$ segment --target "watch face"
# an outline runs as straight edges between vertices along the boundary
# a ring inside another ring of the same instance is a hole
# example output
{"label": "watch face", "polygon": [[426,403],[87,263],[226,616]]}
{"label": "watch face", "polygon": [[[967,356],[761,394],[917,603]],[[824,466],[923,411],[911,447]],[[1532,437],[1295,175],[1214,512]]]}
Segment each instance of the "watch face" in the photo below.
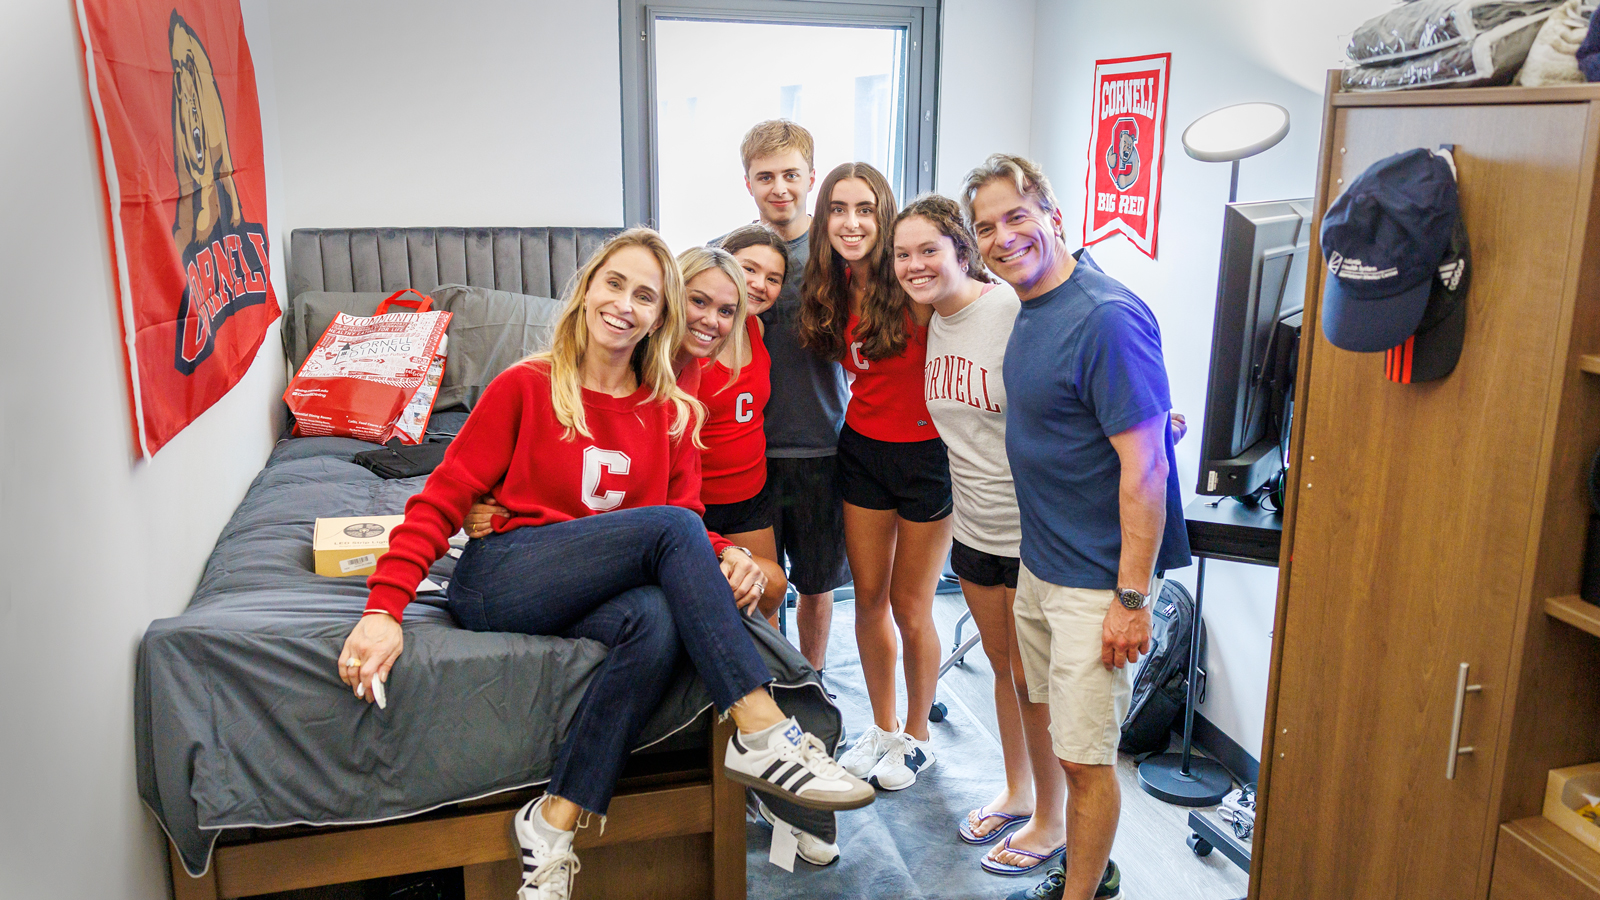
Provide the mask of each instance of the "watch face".
{"label": "watch face", "polygon": [[1121,589],[1118,593],[1119,600],[1127,609],[1134,610],[1140,610],[1145,604],[1146,600],[1146,596],[1133,589]]}

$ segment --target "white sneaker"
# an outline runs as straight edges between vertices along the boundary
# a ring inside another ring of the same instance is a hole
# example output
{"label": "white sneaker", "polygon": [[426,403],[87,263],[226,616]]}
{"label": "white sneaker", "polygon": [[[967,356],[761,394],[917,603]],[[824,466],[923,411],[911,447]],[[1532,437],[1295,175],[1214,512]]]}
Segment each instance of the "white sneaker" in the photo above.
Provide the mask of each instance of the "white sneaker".
{"label": "white sneaker", "polygon": [[514,817],[514,832],[522,851],[523,876],[522,885],[518,892],[518,900],[568,900],[571,894],[573,879],[580,867],[578,858],[571,850],[575,832],[565,832],[552,843],[546,841],[534,828],[531,817],[542,814],[538,811],[539,803],[546,798],[542,797],[525,805]]}
{"label": "white sneaker", "polygon": [[892,735],[874,724],[868,727],[846,751],[839,759],[839,763],[847,772],[859,778],[865,778],[883,756],[887,748],[886,742]]}
{"label": "white sneaker", "polygon": [[766,748],[758,749],[744,745],[736,732],[730,739],[724,762],[725,773],[733,780],[761,792],[773,794],[810,809],[833,810],[855,809],[871,803],[875,798],[874,790],[859,778],[848,773],[827,753],[821,741],[812,735],[802,731],[795,719],[791,718],[769,735]]}
{"label": "white sneaker", "polygon": [[901,732],[887,737],[884,754],[866,777],[867,782],[882,790],[897,791],[909,787],[915,783],[919,772],[925,771],[934,765],[935,759],[931,747],[931,741],[919,741]]}
{"label": "white sneaker", "polygon": [[807,862],[819,866],[828,866],[839,858],[840,852],[837,843],[827,842],[818,837],[789,824],[777,816],[758,797],[757,802],[759,815],[775,828],[790,828],[797,837],[798,855]]}

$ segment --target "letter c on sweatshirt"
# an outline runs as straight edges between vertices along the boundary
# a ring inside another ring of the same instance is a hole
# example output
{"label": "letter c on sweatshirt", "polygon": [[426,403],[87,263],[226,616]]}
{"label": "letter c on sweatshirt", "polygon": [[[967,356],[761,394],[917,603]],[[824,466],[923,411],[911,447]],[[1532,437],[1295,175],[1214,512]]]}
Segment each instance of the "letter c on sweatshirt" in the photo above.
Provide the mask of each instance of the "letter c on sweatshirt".
{"label": "letter c on sweatshirt", "polygon": [[627,475],[631,466],[631,460],[625,453],[589,446],[583,453],[582,500],[585,505],[599,513],[618,508],[625,498],[625,491],[609,490],[599,494],[598,489],[603,470],[619,475]]}

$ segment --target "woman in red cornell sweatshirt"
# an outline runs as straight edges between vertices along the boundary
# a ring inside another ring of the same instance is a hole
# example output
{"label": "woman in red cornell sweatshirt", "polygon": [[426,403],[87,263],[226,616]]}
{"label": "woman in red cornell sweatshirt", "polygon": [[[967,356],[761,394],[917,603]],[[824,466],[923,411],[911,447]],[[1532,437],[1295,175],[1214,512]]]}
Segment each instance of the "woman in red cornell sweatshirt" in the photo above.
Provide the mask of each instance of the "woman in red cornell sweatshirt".
{"label": "woman in red cornell sweatshirt", "polygon": [[[922,388],[929,309],[911,305],[894,277],[889,244],[896,203],[884,175],[863,162],[837,166],[823,181],[810,234],[810,255],[802,290],[800,343],[825,358],[840,361],[851,380],[851,396],[837,447],[844,503],[845,542],[856,595],[856,638],[875,721],[840,759],[846,770],[887,791],[907,788],[934,760],[927,724],[938,676],[940,646],[932,615],[933,596],[951,541],[951,489],[945,448],[928,414]],[[906,722],[898,723],[895,713],[895,626],[904,644],[904,668],[908,694]]]}
{"label": "woman in red cornell sweatshirt", "polygon": [[675,385],[671,362],[686,327],[683,279],[665,243],[649,229],[631,229],[612,239],[585,265],[559,319],[551,350],[512,366],[491,383],[423,490],[407,503],[406,514],[369,581],[369,606],[339,655],[340,676],[361,696],[371,696],[373,679],[384,681],[404,649],[400,617],[432,563],[444,553],[473,499],[488,493],[510,512],[487,538],[468,541],[448,590],[451,613],[467,629],[594,639],[611,648],[568,726],[547,792],[514,817],[525,866],[521,900],[566,900],[578,862],[570,847],[581,811],[604,815],[626,755],[668,683],[683,648],[721,711],[739,726],[727,752],[724,773],[739,782],[820,809],[853,808],[872,801],[871,789],[839,768],[818,742],[780,712],[764,686],[772,679],[741,621],[733,598],[750,594],[761,576],[752,559],[706,531],[699,518],[698,403]]}

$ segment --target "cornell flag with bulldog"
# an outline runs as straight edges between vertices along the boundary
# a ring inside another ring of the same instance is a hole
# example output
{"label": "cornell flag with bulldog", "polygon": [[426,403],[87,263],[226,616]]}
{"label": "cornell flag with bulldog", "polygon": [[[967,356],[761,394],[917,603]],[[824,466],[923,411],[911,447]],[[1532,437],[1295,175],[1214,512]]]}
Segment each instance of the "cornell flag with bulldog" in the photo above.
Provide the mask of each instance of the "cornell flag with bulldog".
{"label": "cornell flag with bulldog", "polygon": [[90,105],[97,131],[136,453],[148,458],[230,390],[249,369],[279,308],[271,283],[261,129],[254,70],[237,0],[76,0]]}

